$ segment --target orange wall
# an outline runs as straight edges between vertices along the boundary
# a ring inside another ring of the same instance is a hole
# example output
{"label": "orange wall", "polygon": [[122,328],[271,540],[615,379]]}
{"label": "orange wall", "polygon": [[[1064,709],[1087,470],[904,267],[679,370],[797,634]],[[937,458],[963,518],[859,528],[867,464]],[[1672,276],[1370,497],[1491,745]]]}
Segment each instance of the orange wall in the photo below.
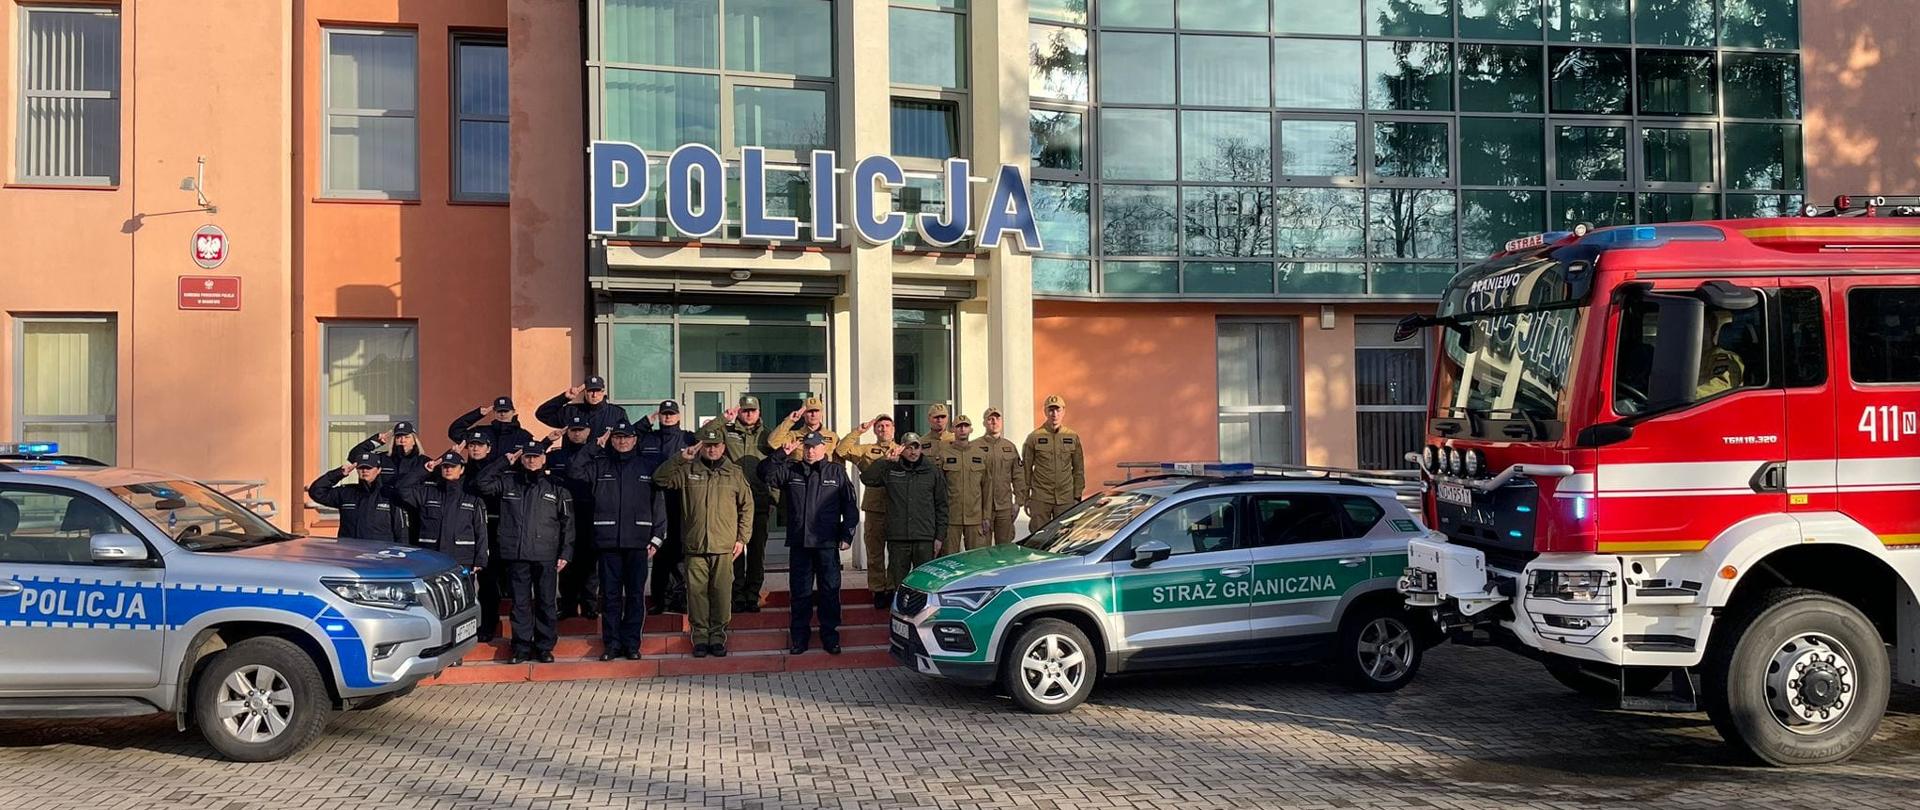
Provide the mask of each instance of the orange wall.
{"label": "orange wall", "polygon": [[509,0],[512,186],[514,199],[511,215],[511,320],[513,353],[512,378],[516,403],[527,409],[587,376],[586,359],[592,348],[585,302],[586,233],[584,148],[582,74],[579,4],[573,0]]}
{"label": "orange wall", "polygon": [[1085,437],[1089,487],[1121,477],[1117,464],[1124,461],[1213,460],[1220,458],[1215,320],[1222,316],[1258,316],[1299,319],[1302,423],[1306,464],[1351,467],[1356,459],[1353,381],[1353,319],[1357,314],[1394,316],[1431,309],[1431,305],[1391,304],[1335,307],[1334,328],[1320,329],[1319,307],[1285,304],[1086,303],[1036,300],[1034,331],[1035,414],[1047,395],[1058,394],[1068,400],[1066,423]]}
{"label": "orange wall", "polygon": [[1802,0],[1804,151],[1808,174],[1809,202],[1827,204],[1837,194],[1920,194],[1920,98],[1910,89],[1914,77],[1920,74],[1920,21],[1911,2],[1880,0]]}
{"label": "orange wall", "polygon": [[[344,460],[320,458],[320,323],[333,319],[415,320],[422,385],[420,422],[427,451],[446,448],[445,427],[454,417],[509,390],[511,369],[508,293],[509,211],[507,204],[452,203],[451,196],[450,32],[507,29],[506,0],[311,0],[304,4],[297,47],[301,67],[297,88],[299,176],[296,190],[298,263],[295,334],[295,425],[301,426],[293,474],[304,481]],[[417,31],[418,63],[419,201],[413,202],[327,200],[322,175],[324,25],[412,28]],[[535,403],[523,402],[528,422]]]}
{"label": "orange wall", "polygon": [[[0,441],[14,437],[14,316],[29,314],[112,314],[118,327],[118,462],[207,479],[264,479],[283,507],[291,493],[289,354],[277,336],[289,332],[290,127],[287,76],[293,17],[284,4],[241,0],[205,0],[191,4],[125,3],[121,15],[120,185],[109,190],[51,190],[10,185],[0,191],[0,244],[10,245],[0,294]],[[177,276],[207,273],[192,263],[188,248],[192,231],[208,222],[224,227],[232,241],[232,257],[212,274],[241,276],[243,308],[240,312],[189,312],[176,309]],[[0,105],[5,177],[10,182],[18,169],[14,155],[18,6],[0,1],[0,42],[8,46],[0,67],[7,102]],[[195,157],[207,156],[206,187],[219,213],[197,212],[193,193],[179,190],[180,179],[195,174]]]}

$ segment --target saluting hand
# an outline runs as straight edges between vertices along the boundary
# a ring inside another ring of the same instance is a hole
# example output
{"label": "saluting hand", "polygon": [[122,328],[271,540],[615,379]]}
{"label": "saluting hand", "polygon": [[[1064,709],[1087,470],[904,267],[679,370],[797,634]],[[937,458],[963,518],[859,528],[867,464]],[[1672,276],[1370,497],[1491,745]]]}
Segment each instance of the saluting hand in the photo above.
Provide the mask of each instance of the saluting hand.
{"label": "saluting hand", "polygon": [[563,431],[559,429],[552,429],[546,437],[546,441],[551,442],[559,441],[563,434]]}
{"label": "saluting hand", "polygon": [[348,462],[341,467],[339,471],[344,475],[351,474],[354,470],[356,465],[352,462]]}
{"label": "saluting hand", "polygon": [[692,461],[698,451],[698,445],[691,445],[681,450],[679,455],[684,460]]}
{"label": "saluting hand", "polygon": [[571,401],[577,403],[582,400],[586,384],[582,383],[569,387],[565,392],[566,397]]}
{"label": "saluting hand", "polygon": [[483,417],[491,413],[492,404],[489,402],[482,405],[475,409],[477,413]]}
{"label": "saluting hand", "polygon": [[392,441],[393,435],[391,430],[383,431],[377,435],[378,443],[384,445]]}
{"label": "saluting hand", "polygon": [[887,460],[892,461],[897,461],[900,457],[904,449],[904,445],[896,444],[888,449],[886,455]]}
{"label": "saluting hand", "polygon": [[857,430],[860,432],[864,432],[869,430],[873,424],[872,419],[859,424]]}
{"label": "saluting hand", "polygon": [[439,459],[435,458],[424,463],[423,468],[429,472],[434,471],[439,465]]}
{"label": "saluting hand", "polygon": [[722,414],[724,420],[731,423],[737,416],[740,409],[737,407],[733,407],[724,410]]}
{"label": "saluting hand", "polygon": [[610,431],[603,431],[596,440],[597,445],[603,448],[607,446],[611,435]]}
{"label": "saluting hand", "polygon": [[781,446],[781,451],[786,454],[791,454],[797,451],[801,446],[800,440],[789,440]]}
{"label": "saluting hand", "polygon": [[787,422],[794,422],[798,421],[805,411],[801,409],[796,409],[787,416]]}

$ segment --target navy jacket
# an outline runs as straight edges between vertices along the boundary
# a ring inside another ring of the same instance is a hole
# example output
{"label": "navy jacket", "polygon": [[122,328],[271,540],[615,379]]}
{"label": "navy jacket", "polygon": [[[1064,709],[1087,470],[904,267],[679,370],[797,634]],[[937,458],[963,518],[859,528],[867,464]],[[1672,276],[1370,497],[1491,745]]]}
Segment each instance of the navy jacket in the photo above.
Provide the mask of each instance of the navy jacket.
{"label": "navy jacket", "polygon": [[500,502],[499,526],[497,531],[500,560],[551,562],[557,560],[572,560],[574,538],[572,495],[546,472],[531,473],[521,468],[495,467],[478,483],[480,493],[498,497]]}
{"label": "navy jacket", "polygon": [[475,427],[482,415],[477,411],[470,410],[453,421],[450,425],[448,431],[449,438],[456,443],[465,441],[469,433],[477,430],[491,435],[495,455],[504,455],[533,440],[531,434],[519,424],[517,415],[513,420],[505,422],[493,422]]}
{"label": "navy jacket", "polygon": [[[419,514],[419,537],[416,542],[452,557],[457,563],[472,568],[482,568],[488,563],[488,538],[486,505],[481,497],[468,491],[463,481],[448,481],[424,470],[417,474],[411,474],[395,488],[396,498]],[[423,480],[423,475],[433,475],[433,480]]]}
{"label": "navy jacket", "polygon": [[770,491],[779,492],[786,511],[787,546],[797,548],[830,548],[852,541],[859,518],[858,501],[843,463],[830,459],[814,463],[792,461],[777,453],[762,461],[759,470]]}
{"label": "navy jacket", "polygon": [[404,512],[394,493],[395,479],[382,475],[369,486],[356,480],[344,486],[338,486],[347,475],[340,470],[333,468],[308,485],[308,495],[313,501],[340,511],[338,537],[388,542],[407,542],[408,532]]}
{"label": "navy jacket", "polygon": [[662,540],[666,534],[668,517],[664,489],[653,484],[653,474],[668,457],[661,452],[660,438],[652,434],[641,434],[633,452],[622,454],[594,443],[584,444],[569,462],[567,477],[590,491],[592,536],[596,549],[643,549]]}
{"label": "navy jacket", "polygon": [[553,428],[565,427],[573,415],[583,416],[590,429],[590,439],[595,439],[616,423],[628,418],[623,408],[608,401],[596,406],[584,402],[576,403],[569,402],[567,395],[563,392],[541,404],[535,411],[535,419]]}

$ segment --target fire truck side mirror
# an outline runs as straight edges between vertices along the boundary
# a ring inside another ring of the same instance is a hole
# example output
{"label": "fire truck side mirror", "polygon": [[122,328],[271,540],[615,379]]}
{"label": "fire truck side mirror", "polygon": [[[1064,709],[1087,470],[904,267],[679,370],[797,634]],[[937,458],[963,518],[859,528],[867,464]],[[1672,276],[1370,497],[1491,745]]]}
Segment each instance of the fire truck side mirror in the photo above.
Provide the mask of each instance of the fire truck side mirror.
{"label": "fire truck side mirror", "polygon": [[1654,361],[1647,395],[1649,412],[1656,412],[1694,401],[1705,343],[1706,317],[1706,303],[1699,298],[1683,295],[1649,294],[1644,299],[1656,307],[1656,335],[1653,355]]}
{"label": "fire truck side mirror", "polygon": [[1749,309],[1761,303],[1761,294],[1755,289],[1741,286],[1722,280],[1714,280],[1702,283],[1697,289],[1697,295],[1708,304],[1716,308],[1732,311]]}

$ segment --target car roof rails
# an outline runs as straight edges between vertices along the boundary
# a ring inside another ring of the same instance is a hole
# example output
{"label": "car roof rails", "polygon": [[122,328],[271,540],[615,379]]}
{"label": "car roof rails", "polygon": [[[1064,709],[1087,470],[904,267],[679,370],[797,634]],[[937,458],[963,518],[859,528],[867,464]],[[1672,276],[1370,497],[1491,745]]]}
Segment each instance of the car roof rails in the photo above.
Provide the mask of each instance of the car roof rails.
{"label": "car roof rails", "polygon": [[1832,205],[1826,206],[1811,204],[1805,205],[1799,213],[1806,217],[1920,217],[1920,196],[1910,195],[1857,195],[1843,194],[1836,197]]}

